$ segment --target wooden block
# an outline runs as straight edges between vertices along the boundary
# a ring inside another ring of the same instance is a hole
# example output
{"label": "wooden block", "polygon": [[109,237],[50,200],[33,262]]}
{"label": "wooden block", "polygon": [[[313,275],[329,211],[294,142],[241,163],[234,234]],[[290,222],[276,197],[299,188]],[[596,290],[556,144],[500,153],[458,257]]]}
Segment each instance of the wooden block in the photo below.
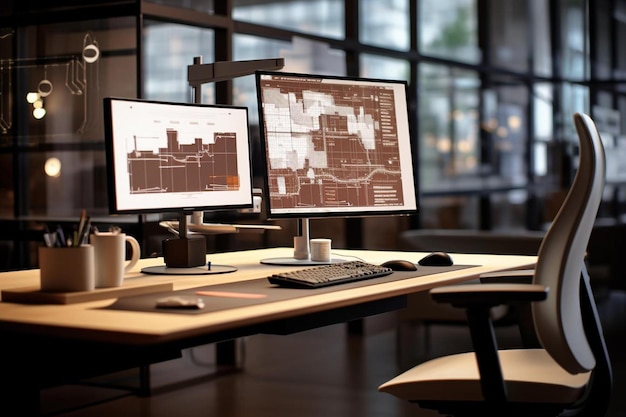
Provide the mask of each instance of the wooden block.
{"label": "wooden block", "polygon": [[92,291],[68,292],[42,292],[39,287],[26,287],[8,290],[2,290],[2,301],[29,304],[70,304],[93,301],[119,297],[171,291],[173,290],[173,283],[159,283],[155,284],[127,286],[96,289]]}

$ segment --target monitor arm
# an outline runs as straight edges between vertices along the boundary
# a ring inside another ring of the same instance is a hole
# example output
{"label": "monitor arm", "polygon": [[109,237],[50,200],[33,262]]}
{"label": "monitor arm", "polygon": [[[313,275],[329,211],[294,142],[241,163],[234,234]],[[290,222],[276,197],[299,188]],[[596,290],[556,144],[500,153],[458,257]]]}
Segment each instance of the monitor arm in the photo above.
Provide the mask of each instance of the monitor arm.
{"label": "monitor arm", "polygon": [[201,64],[201,57],[194,57],[194,63],[188,66],[188,79],[189,85],[193,88],[197,88],[206,83],[224,81],[243,76],[252,74],[257,70],[276,70],[284,68],[284,58],[280,58],[238,61],[223,61],[207,64]]}

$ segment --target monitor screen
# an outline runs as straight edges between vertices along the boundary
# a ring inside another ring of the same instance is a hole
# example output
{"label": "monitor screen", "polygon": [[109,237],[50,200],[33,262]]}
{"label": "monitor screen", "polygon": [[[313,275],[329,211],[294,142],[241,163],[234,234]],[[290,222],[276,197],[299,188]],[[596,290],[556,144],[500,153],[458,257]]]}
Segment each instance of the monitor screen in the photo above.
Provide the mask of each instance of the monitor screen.
{"label": "monitor screen", "polygon": [[252,206],[252,180],[247,108],[242,107],[177,103],[119,98],[104,98],[105,139],[109,193],[109,211],[114,214],[171,211],[186,212],[216,209],[232,209]]}
{"label": "monitor screen", "polygon": [[412,155],[407,102],[407,83],[403,81],[375,80],[369,79],[260,71],[256,73],[261,139],[265,151],[266,199],[268,218],[301,217],[350,216],[417,213],[417,184]]}

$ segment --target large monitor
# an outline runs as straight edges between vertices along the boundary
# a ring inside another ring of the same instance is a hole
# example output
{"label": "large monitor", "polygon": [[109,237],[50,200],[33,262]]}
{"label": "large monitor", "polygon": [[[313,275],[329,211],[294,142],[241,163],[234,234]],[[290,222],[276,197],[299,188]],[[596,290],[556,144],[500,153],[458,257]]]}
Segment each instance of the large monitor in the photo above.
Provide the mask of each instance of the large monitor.
{"label": "large monitor", "polygon": [[178,238],[164,241],[163,252],[166,265],[162,268],[143,272],[164,273],[212,273],[227,272],[214,267],[212,271],[206,269],[206,244],[204,236],[187,235],[186,216],[194,211],[234,209],[252,207],[253,199],[251,162],[247,107],[164,102],[136,99],[108,97],[104,99],[105,139],[109,204],[109,212],[113,214],[171,212],[180,213]]}
{"label": "large monitor", "polygon": [[266,154],[264,160],[267,214],[269,218],[296,218],[299,222],[298,236],[294,237],[294,258],[268,259],[263,263],[294,264],[317,264],[310,258],[308,218],[414,214],[418,208],[417,176],[414,164],[407,103],[407,83],[403,81],[383,80],[263,71],[257,71],[256,75],[261,141]]}

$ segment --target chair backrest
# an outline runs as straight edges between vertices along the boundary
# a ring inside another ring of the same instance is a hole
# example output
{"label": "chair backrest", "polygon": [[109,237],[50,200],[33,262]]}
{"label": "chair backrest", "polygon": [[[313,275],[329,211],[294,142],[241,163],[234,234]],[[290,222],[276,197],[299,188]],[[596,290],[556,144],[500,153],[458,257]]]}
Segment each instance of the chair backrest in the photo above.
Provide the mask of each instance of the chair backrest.
{"label": "chair backrest", "polygon": [[572,185],[560,209],[547,232],[539,249],[534,278],[534,282],[550,287],[548,301],[533,304],[533,316],[538,337],[542,345],[548,352],[564,369],[573,374],[591,370],[595,365],[595,359],[584,331],[580,305],[580,282],[586,249],[603,193],[605,177],[605,156],[602,142],[592,119],[585,114],[577,113],[573,116],[580,143],[579,166]]}

